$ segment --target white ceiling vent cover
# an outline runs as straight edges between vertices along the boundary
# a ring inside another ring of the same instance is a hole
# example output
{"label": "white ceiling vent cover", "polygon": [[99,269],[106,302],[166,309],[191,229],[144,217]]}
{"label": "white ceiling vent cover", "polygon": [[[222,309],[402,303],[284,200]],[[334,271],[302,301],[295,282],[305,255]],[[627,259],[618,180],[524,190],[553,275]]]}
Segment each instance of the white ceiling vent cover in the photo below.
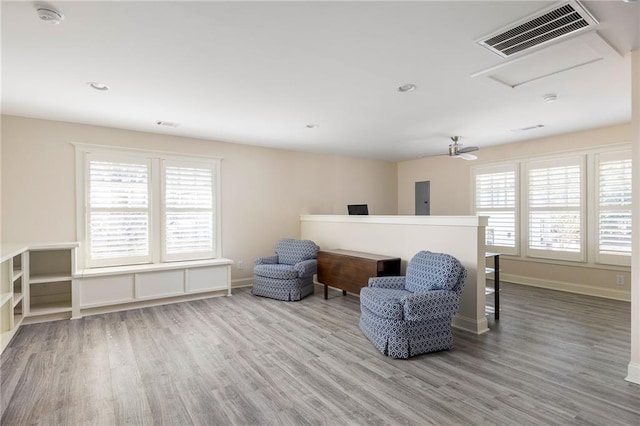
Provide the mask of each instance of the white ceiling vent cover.
{"label": "white ceiling vent cover", "polygon": [[576,0],[571,0],[536,13],[477,40],[477,43],[503,58],[510,58],[515,55],[529,51],[533,49],[553,43],[570,35],[575,35],[595,28],[598,24],[597,20]]}

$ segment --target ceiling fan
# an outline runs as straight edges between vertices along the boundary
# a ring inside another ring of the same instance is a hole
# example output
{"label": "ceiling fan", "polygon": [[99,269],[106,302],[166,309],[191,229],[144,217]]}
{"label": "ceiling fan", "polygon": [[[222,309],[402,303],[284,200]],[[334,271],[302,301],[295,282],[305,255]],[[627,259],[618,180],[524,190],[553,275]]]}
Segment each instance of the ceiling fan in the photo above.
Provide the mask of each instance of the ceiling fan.
{"label": "ceiling fan", "polygon": [[449,156],[455,158],[461,158],[467,160],[476,160],[478,156],[468,153],[479,150],[479,148],[474,146],[465,147],[461,144],[458,143],[460,136],[452,136],[451,139],[453,143],[449,145]]}

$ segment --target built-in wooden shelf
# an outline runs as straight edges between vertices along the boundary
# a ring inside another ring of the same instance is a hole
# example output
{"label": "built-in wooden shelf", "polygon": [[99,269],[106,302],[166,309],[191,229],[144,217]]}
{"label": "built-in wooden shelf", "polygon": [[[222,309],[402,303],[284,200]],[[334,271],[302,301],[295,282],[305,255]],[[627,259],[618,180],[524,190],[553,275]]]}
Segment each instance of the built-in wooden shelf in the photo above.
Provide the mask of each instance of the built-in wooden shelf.
{"label": "built-in wooden shelf", "polygon": [[3,293],[1,294],[0,295],[0,306],[3,305],[13,298],[13,294],[11,293]]}
{"label": "built-in wooden shelf", "polygon": [[53,314],[71,312],[72,310],[71,301],[63,301],[61,302],[54,302],[35,305],[32,304],[30,308],[30,316],[49,315]]}
{"label": "built-in wooden shelf", "polygon": [[71,281],[73,277],[67,273],[52,273],[50,274],[37,274],[30,277],[29,283],[32,284],[50,283],[54,282]]}
{"label": "built-in wooden shelf", "polygon": [[22,293],[13,293],[13,305],[14,309],[23,299],[24,297],[24,294]]}

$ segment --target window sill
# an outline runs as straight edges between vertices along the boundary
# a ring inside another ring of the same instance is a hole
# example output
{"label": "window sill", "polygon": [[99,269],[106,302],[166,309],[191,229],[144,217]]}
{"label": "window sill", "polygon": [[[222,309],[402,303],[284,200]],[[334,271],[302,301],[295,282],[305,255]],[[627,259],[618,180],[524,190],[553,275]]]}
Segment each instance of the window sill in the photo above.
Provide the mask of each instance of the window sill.
{"label": "window sill", "polygon": [[622,265],[612,265],[589,262],[573,261],[526,257],[519,256],[515,255],[501,254],[501,259],[512,261],[532,263],[551,264],[565,266],[569,267],[586,268],[626,272],[629,272],[631,267]]}
{"label": "window sill", "polygon": [[87,268],[76,271],[74,278],[94,277],[103,276],[159,271],[195,268],[199,267],[216,266],[232,265],[234,261],[224,258],[211,259],[188,261],[183,261],[159,263],[108,267]]}

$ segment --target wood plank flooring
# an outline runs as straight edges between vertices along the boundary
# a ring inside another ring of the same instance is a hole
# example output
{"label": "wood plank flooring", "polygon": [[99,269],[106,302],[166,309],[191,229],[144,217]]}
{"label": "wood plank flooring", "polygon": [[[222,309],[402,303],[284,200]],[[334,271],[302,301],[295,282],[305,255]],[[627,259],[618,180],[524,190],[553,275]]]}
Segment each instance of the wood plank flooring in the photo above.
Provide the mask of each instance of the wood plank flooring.
{"label": "wood plank flooring", "polygon": [[23,326],[0,358],[1,424],[120,425],[323,425],[640,425],[640,386],[624,381],[629,357],[630,304],[626,303],[514,285],[503,284],[501,321],[490,320],[492,331],[479,337],[454,329],[454,349],[399,361],[380,355],[358,329],[359,298],[331,290],[329,300],[323,300],[321,286],[314,295],[299,302],[284,302],[251,296],[248,288],[234,290],[231,296],[88,317],[78,320],[53,322]]}

